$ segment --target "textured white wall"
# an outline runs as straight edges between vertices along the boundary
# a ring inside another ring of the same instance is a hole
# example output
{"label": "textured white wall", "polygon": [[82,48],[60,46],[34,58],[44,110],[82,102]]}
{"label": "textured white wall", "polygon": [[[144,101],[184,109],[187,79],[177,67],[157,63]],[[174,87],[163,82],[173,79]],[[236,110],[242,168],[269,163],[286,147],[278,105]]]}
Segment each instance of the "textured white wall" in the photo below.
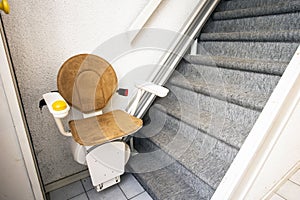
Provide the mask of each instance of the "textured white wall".
{"label": "textured white wall", "polygon": [[3,16],[3,21],[22,98],[30,131],[39,165],[44,183],[47,184],[64,177],[80,171],[86,168],[74,162],[68,144],[68,139],[60,135],[56,127],[52,118],[45,107],[42,113],[38,110],[38,103],[42,94],[56,89],[56,75],[62,63],[71,56],[80,53],[90,53],[99,45],[113,36],[126,30],[128,26],[143,8],[147,2],[146,0],[94,0],[88,1],[84,0],[72,1],[46,1],[30,0],[25,2],[20,1],[10,1],[11,7],[11,14]]}

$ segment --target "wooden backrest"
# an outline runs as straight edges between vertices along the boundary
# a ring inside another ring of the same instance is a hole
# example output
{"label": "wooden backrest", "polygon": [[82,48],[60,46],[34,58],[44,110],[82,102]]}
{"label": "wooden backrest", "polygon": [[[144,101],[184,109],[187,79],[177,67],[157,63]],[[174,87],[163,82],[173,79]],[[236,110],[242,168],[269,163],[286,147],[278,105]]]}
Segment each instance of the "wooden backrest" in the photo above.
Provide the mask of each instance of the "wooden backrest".
{"label": "wooden backrest", "polygon": [[95,111],[100,110],[105,107],[112,96],[116,90],[117,86],[117,77],[115,72],[111,65],[105,60],[95,55],[89,54],[80,54],[70,58],[63,64],[58,73],[57,80],[57,85],[59,92],[68,103],[84,113],[87,113]]}

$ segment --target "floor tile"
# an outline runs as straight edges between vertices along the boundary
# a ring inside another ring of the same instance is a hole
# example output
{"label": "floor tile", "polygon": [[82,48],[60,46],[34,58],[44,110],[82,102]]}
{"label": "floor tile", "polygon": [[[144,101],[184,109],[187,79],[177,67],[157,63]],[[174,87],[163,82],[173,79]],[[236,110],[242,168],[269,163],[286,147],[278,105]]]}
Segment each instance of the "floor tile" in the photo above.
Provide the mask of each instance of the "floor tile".
{"label": "floor tile", "polygon": [[94,185],[93,187],[91,179],[90,177],[86,177],[88,178],[81,179],[81,181],[84,187],[85,191],[90,191],[88,190],[94,189]]}
{"label": "floor tile", "polygon": [[66,186],[53,191],[49,193],[50,199],[51,200],[66,200],[76,196],[80,194],[85,192],[83,187],[80,181],[78,181],[73,183],[72,183]]}
{"label": "floor tile", "polygon": [[68,200],[89,200],[86,193],[83,193],[70,199]]}
{"label": "floor tile", "polygon": [[100,192],[96,192],[94,189],[87,192],[87,193],[89,200],[127,200],[125,196],[117,185],[115,185],[111,187],[104,190]]}
{"label": "floor tile", "polygon": [[146,192],[144,192],[135,197],[130,200],[153,200],[150,195]]}
{"label": "floor tile", "polygon": [[132,174],[126,174],[122,176],[121,177],[121,183],[120,181],[119,185],[121,189],[124,193],[128,199],[129,199],[143,192],[144,190],[144,189],[135,178]]}

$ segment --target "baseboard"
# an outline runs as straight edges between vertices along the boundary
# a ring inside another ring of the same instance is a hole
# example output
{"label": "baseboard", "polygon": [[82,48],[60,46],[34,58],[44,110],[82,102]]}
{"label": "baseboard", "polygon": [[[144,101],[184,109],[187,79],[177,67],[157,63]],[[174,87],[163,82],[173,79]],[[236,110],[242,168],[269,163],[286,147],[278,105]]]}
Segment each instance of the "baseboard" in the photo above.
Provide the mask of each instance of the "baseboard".
{"label": "baseboard", "polygon": [[85,178],[89,176],[89,174],[88,170],[85,170],[80,172],[69,176],[58,180],[54,182],[48,184],[44,186],[45,190],[46,193],[57,189],[65,186],[69,184],[80,180],[81,179]]}

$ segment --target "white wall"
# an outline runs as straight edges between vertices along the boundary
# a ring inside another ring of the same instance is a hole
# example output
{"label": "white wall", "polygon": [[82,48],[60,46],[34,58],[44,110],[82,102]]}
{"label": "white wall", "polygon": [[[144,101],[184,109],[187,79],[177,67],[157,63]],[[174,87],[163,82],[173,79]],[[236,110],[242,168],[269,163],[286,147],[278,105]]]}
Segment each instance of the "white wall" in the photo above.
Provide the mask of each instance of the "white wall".
{"label": "white wall", "polygon": [[[290,170],[300,161],[300,133],[299,135],[300,126],[299,122],[300,116],[300,102],[299,100],[295,109],[291,115],[285,127],[277,141],[259,173],[256,178],[248,192],[245,199],[263,199],[268,192],[287,175]],[[279,185],[269,196],[269,197],[273,196],[273,195],[280,186]],[[299,199],[299,196],[294,196],[294,199]],[[284,184],[285,180],[281,183]]]}
{"label": "white wall", "polygon": [[[41,114],[38,108],[38,102],[41,98],[42,94],[56,89],[56,74],[64,61],[75,54],[84,53],[94,53],[103,57],[113,64],[120,80],[120,85],[130,89],[132,95],[134,78],[147,79],[154,69],[166,46],[160,47],[165,42],[159,40],[167,37],[161,37],[159,33],[154,38],[142,32],[135,44],[131,44],[127,30],[150,0],[95,0],[61,1],[57,0],[47,1],[30,0],[26,1],[15,0],[10,2],[11,6],[11,11],[10,15],[3,16],[3,20],[18,82],[29,128],[44,183],[47,184],[86,169],[75,163],[72,158],[67,139],[60,135],[50,114],[45,108]],[[164,0],[151,20],[147,22],[146,27],[170,29],[170,36],[182,27],[187,17],[191,15],[195,7],[201,0]],[[115,97],[113,103],[114,107],[124,108],[129,98]]]}

